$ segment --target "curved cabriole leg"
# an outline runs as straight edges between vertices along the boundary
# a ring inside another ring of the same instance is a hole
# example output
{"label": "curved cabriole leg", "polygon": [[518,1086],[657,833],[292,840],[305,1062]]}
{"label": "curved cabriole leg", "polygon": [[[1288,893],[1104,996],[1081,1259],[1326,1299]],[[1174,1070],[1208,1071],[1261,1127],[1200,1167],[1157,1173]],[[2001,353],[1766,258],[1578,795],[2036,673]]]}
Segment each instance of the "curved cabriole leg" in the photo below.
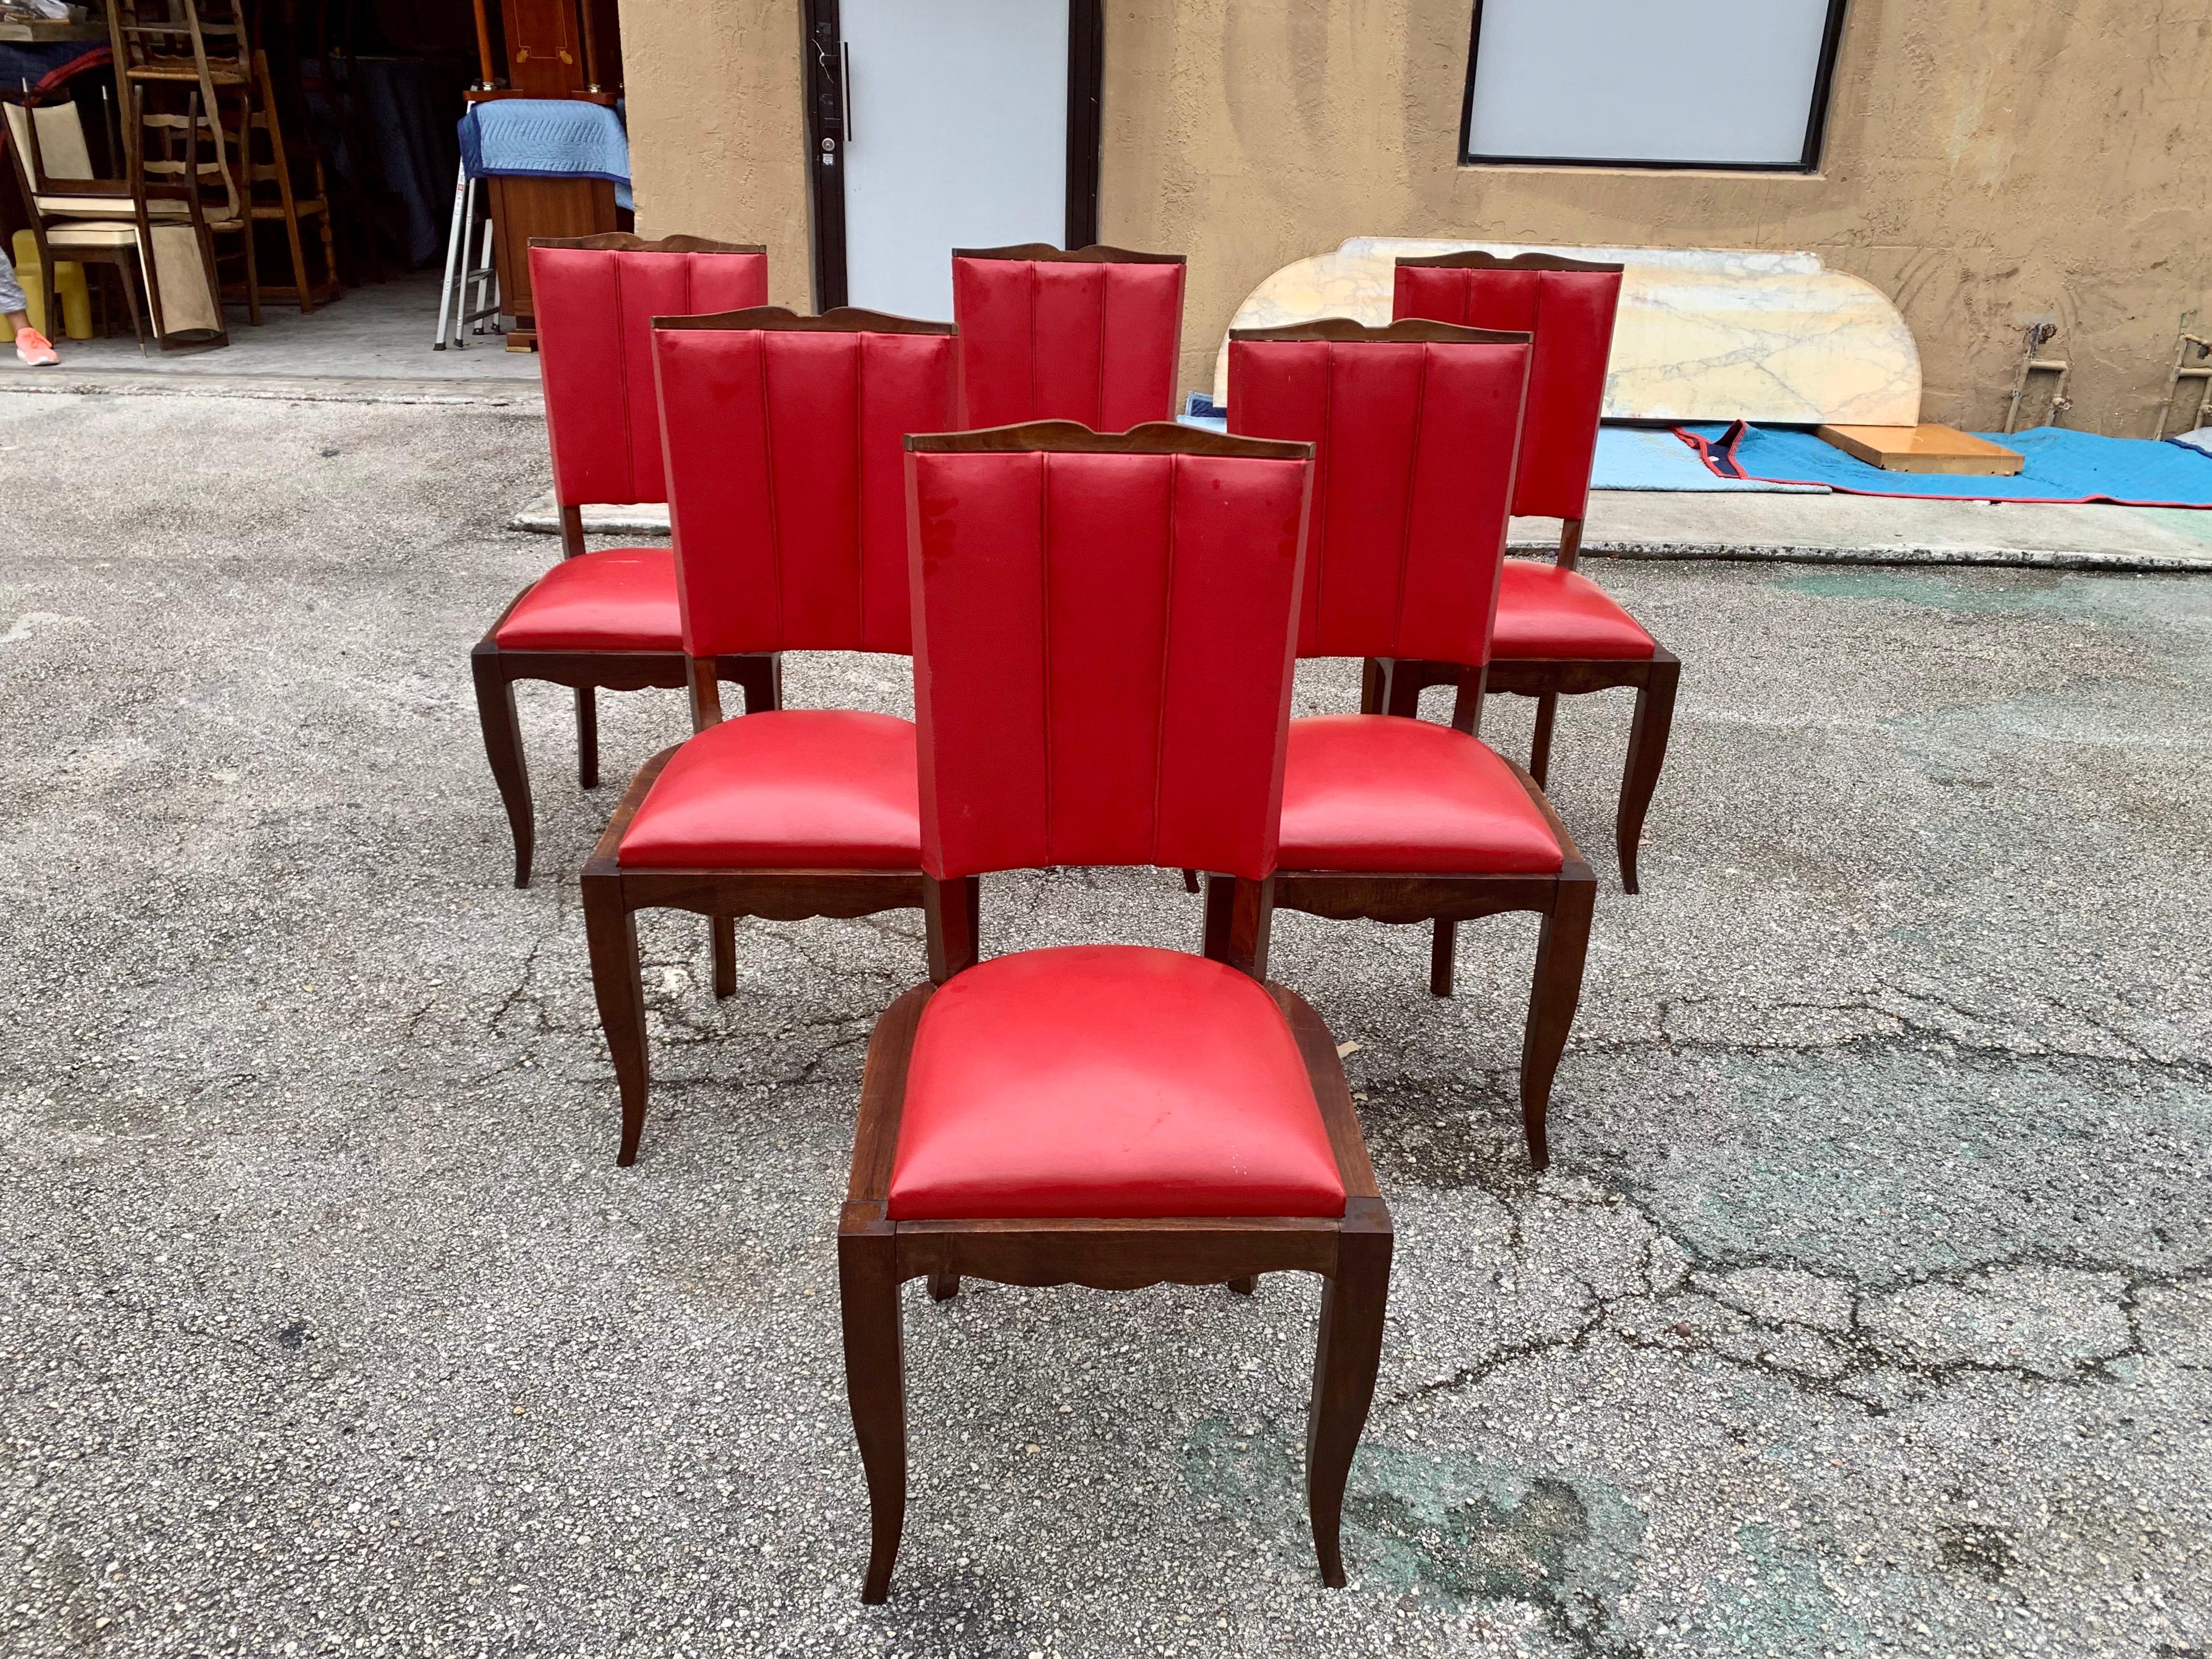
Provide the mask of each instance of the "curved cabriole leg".
{"label": "curved cabriole leg", "polygon": [[1647,811],[1662,768],[1670,731],[1680,671],[1680,660],[1663,650],[1655,653],[1647,681],[1638,690],[1617,811],[1616,837],[1624,891],[1638,894],[1638,852]]}
{"label": "curved cabriole leg", "polygon": [[1540,1171],[1549,1166],[1547,1121],[1550,1090],[1577,1010],[1594,906],[1595,878],[1582,866],[1577,873],[1562,873],[1551,913],[1543,920],[1534,974],[1521,1070],[1521,1089],[1524,1132],[1533,1164]]}
{"label": "curved cabriole leg", "polygon": [[644,1121],[649,1070],[642,991],[634,914],[625,908],[619,874],[586,871],[582,878],[583,903],[595,997],[620,1091],[623,1124],[617,1164],[627,1167],[635,1162]]}
{"label": "curved cabriole leg", "polygon": [[1440,918],[1434,921],[1429,989],[1433,996],[1449,997],[1454,993],[1456,921]]}
{"label": "curved cabriole leg", "polygon": [[1341,1506],[1351,1465],[1374,1393],[1381,1352],[1392,1244],[1388,1215],[1378,1200],[1352,1200],[1354,1209],[1371,1209],[1371,1215],[1348,1209],[1335,1273],[1327,1280],[1322,1310],[1309,1423],[1308,1475],[1310,1515],[1320,1570],[1325,1584],[1340,1589],[1346,1582],[1340,1539]]}
{"label": "curved cabriole leg", "polygon": [[528,887],[534,849],[534,817],[526,760],[515,706],[513,680],[503,672],[496,653],[481,649],[473,653],[471,665],[480,724],[487,757],[508,819],[515,853],[515,887]]}
{"label": "curved cabriole leg", "polygon": [[599,781],[598,731],[595,690],[590,687],[574,688],[578,747],[578,765],[580,785],[586,789],[597,788]]}
{"label": "curved cabriole leg", "polygon": [[870,1493],[871,1547],[861,1599],[869,1604],[885,1601],[902,1528],[907,1472],[900,1303],[895,1238],[886,1223],[877,1223],[881,1231],[841,1234],[839,1243],[841,1308],[848,1396]]}
{"label": "curved cabriole leg", "polygon": [[736,986],[735,959],[735,925],[733,917],[716,916],[711,919],[711,948],[714,994],[718,1000],[726,1000],[733,995]]}
{"label": "curved cabriole leg", "polygon": [[942,1303],[956,1297],[959,1292],[961,1281],[958,1273],[932,1273],[927,1278],[928,1294],[934,1302]]}
{"label": "curved cabriole leg", "polygon": [[1547,787],[1548,764],[1558,697],[1557,692],[1546,691],[1538,696],[1532,738],[1528,771],[1540,787]]}
{"label": "curved cabriole leg", "polygon": [[1199,873],[1195,869],[1185,868],[1181,872],[1186,893],[1196,894],[1200,890]]}

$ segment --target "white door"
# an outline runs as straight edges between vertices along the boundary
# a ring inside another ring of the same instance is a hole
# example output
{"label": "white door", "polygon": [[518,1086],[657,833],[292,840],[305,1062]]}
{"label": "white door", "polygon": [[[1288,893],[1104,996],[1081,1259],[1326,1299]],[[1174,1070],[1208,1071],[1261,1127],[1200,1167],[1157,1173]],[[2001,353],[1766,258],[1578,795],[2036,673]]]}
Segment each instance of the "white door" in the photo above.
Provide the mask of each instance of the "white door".
{"label": "white door", "polygon": [[921,319],[951,319],[951,250],[1034,242],[1060,245],[1066,222],[1069,7],[1054,0],[839,0],[845,54],[844,210],[848,303]]}

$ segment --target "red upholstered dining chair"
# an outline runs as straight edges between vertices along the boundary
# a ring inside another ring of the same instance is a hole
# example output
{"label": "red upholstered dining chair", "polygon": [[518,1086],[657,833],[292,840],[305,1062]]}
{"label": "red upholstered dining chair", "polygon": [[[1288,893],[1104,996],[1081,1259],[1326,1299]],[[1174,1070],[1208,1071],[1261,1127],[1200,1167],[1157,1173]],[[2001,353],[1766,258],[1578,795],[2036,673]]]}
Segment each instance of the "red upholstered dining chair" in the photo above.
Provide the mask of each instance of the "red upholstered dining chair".
{"label": "red upholstered dining chair", "polygon": [[[586,551],[581,517],[584,505],[658,503],[666,501],[651,347],[651,320],[655,315],[726,311],[766,303],[767,276],[764,250],[678,235],[653,242],[621,232],[574,240],[533,239],[530,252],[546,413],[562,542],[562,561],[515,598],[473,650],[471,664],[484,747],[514,834],[517,888],[528,886],[534,845],[534,813],[513,686],[526,679],[574,687],[580,781],[586,790],[599,784],[595,688],[623,690],[685,686],[673,550],[655,545]],[[717,666],[721,677],[743,686],[747,709],[774,708],[779,697],[776,662],[769,656],[730,657]]]}
{"label": "red upholstered dining chair", "polygon": [[[1373,330],[1344,319],[1270,330],[1232,331],[1229,359],[1231,422],[1239,434],[1316,443],[1316,482],[1297,647],[1300,655],[1449,663],[1458,688],[1451,726],[1425,723],[1407,714],[1365,713],[1296,720],[1290,726],[1275,904],[1328,917],[1435,924],[1430,990],[1450,994],[1457,922],[1503,912],[1535,911],[1542,919],[1520,1070],[1523,1125],[1532,1161],[1545,1168],[1549,1090],[1577,1006],[1594,900],[1595,878],[1536,782],[1477,737],[1530,354],[1528,336],[1410,320]],[[1208,932],[1224,927],[1231,902],[1217,877],[1208,877]]]}
{"label": "red upholstered dining chair", "polygon": [[[852,1177],[838,1231],[848,1391],[869,1487],[872,1538],[862,1599],[885,1599],[903,1522],[907,1472],[900,1285],[921,1276],[941,1299],[966,1275],[1000,1282],[1129,1290],[1164,1281],[1249,1289],[1259,1273],[1305,1270],[1325,1277],[1307,1448],[1309,1512],[1323,1580],[1344,1583],[1338,1530],[1344,1488],[1378,1367],[1393,1240],[1332,1038],[1302,999],[1263,977],[1309,450],[1157,424],[1110,435],[1056,422],[908,439],[924,872],[931,885],[962,889],[990,872],[1057,865],[1206,865],[1235,884],[1237,928],[1210,958],[1151,946],[1084,945],[1034,950],[978,963],[975,935],[947,936],[933,979],[896,1000],[877,1023],[866,1062]],[[973,915],[973,903],[944,902],[946,916]],[[1097,696],[1109,675],[1127,696]]]}
{"label": "red upholstered dining chair", "polygon": [[[1529,769],[1540,785],[1546,781],[1557,697],[1619,687],[1635,687],[1636,700],[1617,807],[1616,839],[1624,890],[1638,892],[1638,848],[1663,762],[1679,679],[1680,661],[1576,567],[1597,436],[1622,267],[1537,253],[1504,258],[1474,251],[1397,261],[1393,316],[1532,332],[1534,354],[1512,512],[1564,520],[1556,562],[1506,560],[1500,591],[1487,689],[1538,699]],[[1401,660],[1380,665],[1371,680],[1381,707],[1409,713],[1421,689],[1456,677],[1450,665]]]}
{"label": "red upholstered dining chair", "polygon": [[1073,420],[1101,432],[1174,418],[1185,281],[1185,257],[1095,246],[1064,252],[1040,243],[995,249],[953,252],[954,317],[960,327],[962,426],[975,429],[1047,419]]}
{"label": "red upholstered dining chair", "polygon": [[[621,1164],[635,1160],[650,1082],[634,913],[650,907],[689,909],[711,917],[716,996],[735,991],[734,918],[851,917],[924,904],[913,723],[870,711],[780,709],[722,720],[717,665],[796,648],[906,653],[910,647],[902,437],[952,425],[954,326],[844,308],[811,318],[766,307],[715,316],[658,318],[653,325],[694,737],[649,760],[631,783],[582,872],[582,896],[595,993],[622,1096]],[[933,908],[927,921],[934,951],[940,921]],[[973,915],[955,922],[972,935]]]}

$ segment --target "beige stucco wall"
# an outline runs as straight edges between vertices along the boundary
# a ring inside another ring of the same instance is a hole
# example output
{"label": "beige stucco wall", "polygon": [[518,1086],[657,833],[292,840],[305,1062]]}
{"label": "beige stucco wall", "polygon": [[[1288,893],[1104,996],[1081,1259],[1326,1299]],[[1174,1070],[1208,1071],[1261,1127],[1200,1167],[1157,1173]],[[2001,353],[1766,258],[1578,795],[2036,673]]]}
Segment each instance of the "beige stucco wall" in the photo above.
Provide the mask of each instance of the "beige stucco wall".
{"label": "beige stucco wall", "polygon": [[[2212,215],[2204,198],[2203,134],[2212,131],[2212,9],[2122,0],[2081,0],[2065,9],[2027,0],[1853,0],[1832,101],[1824,171],[1816,176],[1455,166],[1466,64],[1469,0],[1107,0],[1101,234],[1106,241],[1191,254],[1184,384],[1206,386],[1218,335],[1243,296],[1278,266],[1361,234],[1808,250],[1880,286],[1902,309],[1923,350],[1926,418],[1984,427],[2001,421],[2028,321],[2057,319],[2055,350],[2074,362],[2070,425],[2147,435],[2185,318],[2194,323],[2212,295]],[[799,0],[621,0],[641,228],[744,235],[769,243],[776,298],[804,305],[808,294]]]}

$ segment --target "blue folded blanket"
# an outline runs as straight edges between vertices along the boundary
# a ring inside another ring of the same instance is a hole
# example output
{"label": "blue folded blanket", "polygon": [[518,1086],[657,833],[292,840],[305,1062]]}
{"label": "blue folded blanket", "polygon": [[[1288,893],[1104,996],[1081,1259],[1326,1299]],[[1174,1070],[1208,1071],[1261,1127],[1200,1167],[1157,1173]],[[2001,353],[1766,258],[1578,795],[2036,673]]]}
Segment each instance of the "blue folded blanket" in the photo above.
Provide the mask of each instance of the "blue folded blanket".
{"label": "blue folded blanket", "polygon": [[510,176],[599,179],[615,183],[617,206],[633,209],[626,131],[614,110],[596,103],[567,100],[501,99],[472,106],[459,121],[459,137],[464,166],[470,178]]}

